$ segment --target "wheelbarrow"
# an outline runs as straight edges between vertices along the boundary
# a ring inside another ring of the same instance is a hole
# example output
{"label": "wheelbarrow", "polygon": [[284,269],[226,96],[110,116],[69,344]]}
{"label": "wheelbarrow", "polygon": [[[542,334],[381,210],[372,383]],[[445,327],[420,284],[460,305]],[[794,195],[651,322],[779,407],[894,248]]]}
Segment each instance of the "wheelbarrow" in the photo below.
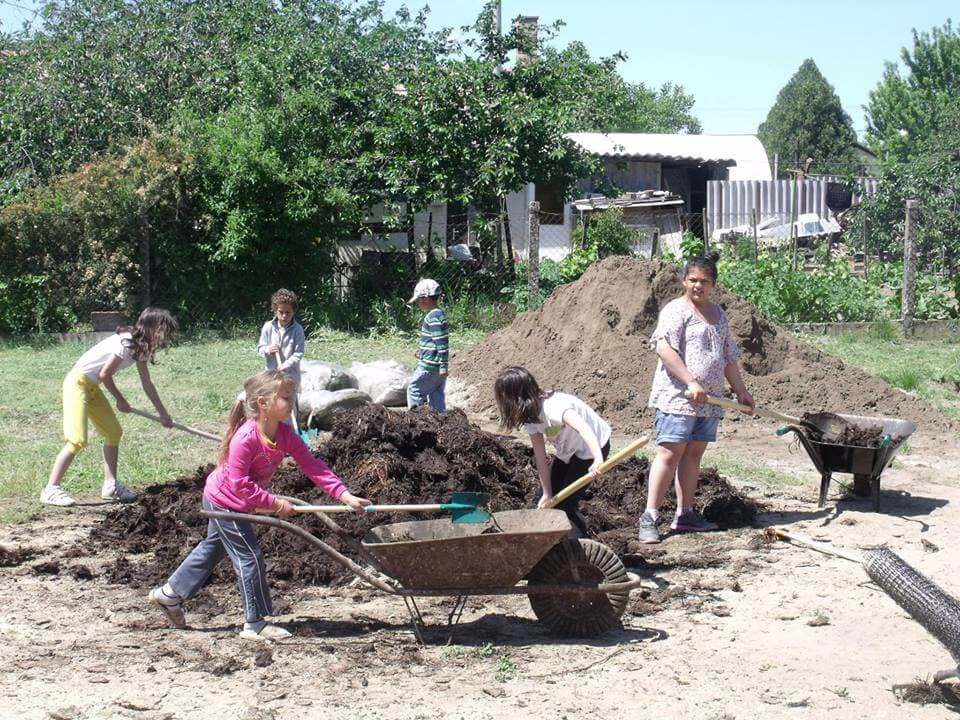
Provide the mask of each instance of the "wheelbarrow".
{"label": "wheelbarrow", "polygon": [[796,425],[788,425],[777,430],[778,435],[793,432],[805,450],[821,476],[818,504],[819,508],[825,505],[830,481],[834,472],[854,474],[854,494],[865,497],[870,495],[874,512],[880,510],[880,475],[893,461],[901,445],[917,428],[916,422],[896,418],[837,415],[855,431],[860,430],[864,436],[874,434],[880,442],[867,444],[845,444],[837,442],[827,442],[824,438],[816,439],[803,427]]}
{"label": "wheelbarrow", "polygon": [[[251,514],[201,510],[206,518],[243,521],[276,527],[296,535],[337,562],[370,587],[404,599],[417,640],[423,645],[421,630],[423,620],[415,601],[419,597],[455,597],[455,602],[447,617],[449,627],[458,623],[470,595],[527,595],[536,618],[555,635],[567,637],[593,637],[618,626],[632,590],[640,586],[642,579],[627,573],[619,557],[604,544],[589,539],[568,540],[571,526],[563,510],[507,510],[493,513],[489,524],[457,524],[448,519],[404,522],[373,527],[360,541],[324,514],[314,516],[349,546],[362,560],[387,577],[386,581],[303,528],[275,517]],[[295,498],[285,498],[295,504],[306,504]]]}

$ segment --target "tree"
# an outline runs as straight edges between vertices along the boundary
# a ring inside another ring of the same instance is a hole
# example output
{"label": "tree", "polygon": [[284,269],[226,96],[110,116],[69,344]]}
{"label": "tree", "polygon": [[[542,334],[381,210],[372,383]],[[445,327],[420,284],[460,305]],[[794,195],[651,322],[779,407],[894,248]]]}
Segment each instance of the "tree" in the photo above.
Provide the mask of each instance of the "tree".
{"label": "tree", "polygon": [[920,142],[934,135],[942,123],[942,118],[960,103],[960,36],[949,20],[943,26],[925,34],[912,30],[913,48],[901,48],[901,59],[907,71],[904,76],[896,64],[887,61],[882,79],[870,94],[866,110],[868,125],[866,137],[868,144],[882,160],[906,161]]}
{"label": "tree", "polygon": [[913,197],[919,200],[920,212],[917,230],[917,250],[920,265],[955,277],[960,263],[960,104],[938,111],[939,124],[909,146],[909,153],[901,159],[889,153],[883,163],[883,170],[877,194],[867,199],[857,213],[849,235],[853,242],[866,238],[868,245],[865,250],[871,253],[883,252],[897,257],[902,255],[906,200]]}
{"label": "tree", "polygon": [[804,162],[806,158],[814,158],[813,171],[826,174],[856,174],[862,169],[852,147],[857,139],[850,117],[843,109],[838,96],[823,76],[812,59],[807,59],[779,93],[776,101],[757,131],[769,157],[779,153],[782,168],[795,161]]}

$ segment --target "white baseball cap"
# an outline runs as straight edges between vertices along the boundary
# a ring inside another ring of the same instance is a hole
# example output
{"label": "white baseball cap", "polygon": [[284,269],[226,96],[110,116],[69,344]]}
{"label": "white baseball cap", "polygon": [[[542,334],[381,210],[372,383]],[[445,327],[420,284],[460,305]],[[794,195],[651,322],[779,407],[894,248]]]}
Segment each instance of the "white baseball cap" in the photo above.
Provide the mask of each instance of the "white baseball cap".
{"label": "white baseball cap", "polygon": [[439,284],[433,279],[426,278],[418,281],[413,291],[413,295],[407,303],[412,305],[417,299],[422,298],[439,296],[441,292]]}

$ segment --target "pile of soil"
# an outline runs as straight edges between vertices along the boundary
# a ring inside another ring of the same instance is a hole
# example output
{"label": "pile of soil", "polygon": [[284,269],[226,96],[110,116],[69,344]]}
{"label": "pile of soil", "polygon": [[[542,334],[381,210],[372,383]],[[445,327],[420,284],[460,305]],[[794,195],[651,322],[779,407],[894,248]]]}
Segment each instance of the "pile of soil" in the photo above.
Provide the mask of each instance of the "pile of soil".
{"label": "pile of soil", "polygon": [[[611,422],[618,433],[637,434],[651,425],[652,412],[646,408],[657,356],[647,345],[663,305],[683,294],[679,268],[675,265],[616,256],[595,264],[576,282],[558,287],[540,309],[519,315],[513,323],[456,355],[455,372],[481,390],[475,409],[495,419],[492,383],[504,365],[526,366],[545,388],[556,388],[580,396]],[[741,361],[745,381],[757,403],[796,415],[823,410],[848,414],[896,417],[916,421],[921,429],[938,432],[954,429],[955,424],[929,404],[800,341],[760,315],[752,305],[720,287],[713,299],[727,311],[736,341],[743,350]]]}
{"label": "pile of soil", "polygon": [[[495,511],[535,507],[540,492],[531,449],[507,437],[490,434],[471,424],[459,409],[441,415],[427,407],[400,414],[372,404],[340,415],[330,436],[316,451],[347,483],[351,491],[381,504],[423,503],[448,501],[454,491],[487,492],[491,497],[489,509]],[[90,552],[122,552],[104,570],[107,580],[140,588],[162,583],[205,533],[206,521],[199,513],[201,490],[210,468],[199,468],[193,475],[146,488],[136,506],[113,509],[90,534]],[[622,555],[635,537],[638,516],[645,506],[649,461],[635,458],[616,467],[590,487],[581,506],[587,518],[589,533]],[[308,584],[333,584],[351,580],[353,576],[340,565],[299,538],[275,528],[261,526],[258,536],[270,564],[269,579]],[[758,508],[711,469],[703,472],[698,500],[708,518],[727,528],[750,525]],[[274,478],[271,491],[321,504],[331,502],[295,466],[283,465]],[[373,525],[438,515],[334,515],[336,521],[358,540]],[[293,521],[353,558],[356,554],[311,515],[294,517]],[[229,562],[221,563],[213,580],[235,582]],[[663,511],[668,517],[676,508],[668,504]]]}

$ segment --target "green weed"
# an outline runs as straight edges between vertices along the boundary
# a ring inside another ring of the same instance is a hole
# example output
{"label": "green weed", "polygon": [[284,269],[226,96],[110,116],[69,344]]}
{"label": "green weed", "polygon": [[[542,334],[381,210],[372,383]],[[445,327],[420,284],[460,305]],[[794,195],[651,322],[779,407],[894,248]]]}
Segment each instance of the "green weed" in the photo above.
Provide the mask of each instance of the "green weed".
{"label": "green weed", "polygon": [[518,670],[517,666],[511,658],[507,656],[502,656],[498,658],[495,668],[495,679],[499,682],[506,682],[514,678]]}

